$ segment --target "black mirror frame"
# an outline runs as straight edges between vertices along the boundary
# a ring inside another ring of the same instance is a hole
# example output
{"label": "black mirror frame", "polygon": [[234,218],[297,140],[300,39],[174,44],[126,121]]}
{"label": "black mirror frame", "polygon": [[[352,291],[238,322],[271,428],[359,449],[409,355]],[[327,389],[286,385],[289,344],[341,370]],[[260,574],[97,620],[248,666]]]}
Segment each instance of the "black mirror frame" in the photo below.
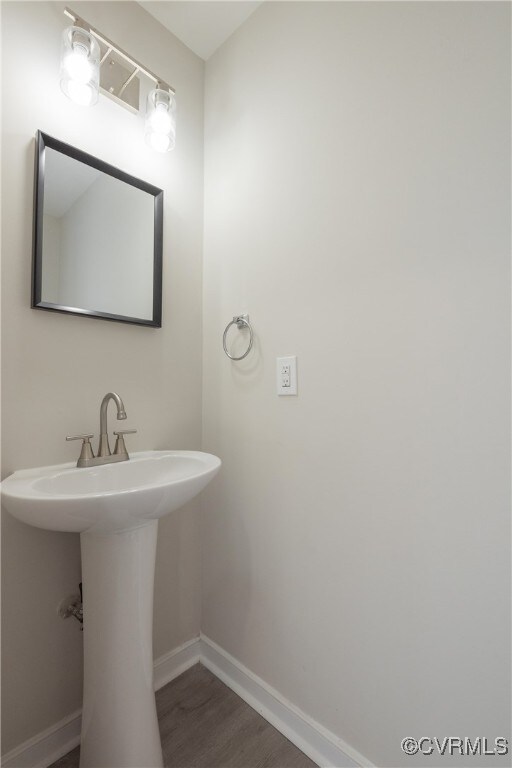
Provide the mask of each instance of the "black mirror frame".
{"label": "black mirror frame", "polygon": [[[32,308],[81,316],[88,316],[113,321],[160,328],[162,324],[162,273],[163,251],[163,194],[162,190],[127,173],[97,158],[50,136],[37,130],[36,139],[34,196],[34,224],[33,231]],[[135,187],[154,196],[154,243],[153,316],[150,320],[66,306],[42,301],[41,297],[42,283],[42,260],[45,160],[45,151],[47,147],[55,150]]]}

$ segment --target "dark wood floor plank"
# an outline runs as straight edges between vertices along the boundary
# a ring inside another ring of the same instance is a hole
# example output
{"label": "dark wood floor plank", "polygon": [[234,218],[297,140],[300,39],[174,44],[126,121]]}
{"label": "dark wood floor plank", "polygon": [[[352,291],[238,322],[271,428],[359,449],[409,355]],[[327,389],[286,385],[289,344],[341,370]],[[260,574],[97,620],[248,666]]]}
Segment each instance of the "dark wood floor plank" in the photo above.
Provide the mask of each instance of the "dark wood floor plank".
{"label": "dark wood floor plank", "polygon": [[[197,664],[157,692],[156,699],[165,768],[315,768],[315,764],[262,717],[202,665]],[[79,768],[79,746],[55,763],[49,768]]]}
{"label": "dark wood floor plank", "polygon": [[77,747],[71,751],[55,762],[49,768],[78,768],[79,762],[80,749],[81,748]]}

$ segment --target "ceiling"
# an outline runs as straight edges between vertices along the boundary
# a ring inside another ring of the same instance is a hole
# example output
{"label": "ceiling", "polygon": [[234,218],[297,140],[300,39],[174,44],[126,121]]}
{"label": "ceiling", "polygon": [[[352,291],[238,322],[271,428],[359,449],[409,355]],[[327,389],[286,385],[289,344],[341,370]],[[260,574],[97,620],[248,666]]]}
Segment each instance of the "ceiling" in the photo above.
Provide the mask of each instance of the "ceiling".
{"label": "ceiling", "polygon": [[215,0],[139,0],[140,5],[201,58],[207,60],[222,44],[256,9],[261,4],[262,0],[229,0],[225,1]]}

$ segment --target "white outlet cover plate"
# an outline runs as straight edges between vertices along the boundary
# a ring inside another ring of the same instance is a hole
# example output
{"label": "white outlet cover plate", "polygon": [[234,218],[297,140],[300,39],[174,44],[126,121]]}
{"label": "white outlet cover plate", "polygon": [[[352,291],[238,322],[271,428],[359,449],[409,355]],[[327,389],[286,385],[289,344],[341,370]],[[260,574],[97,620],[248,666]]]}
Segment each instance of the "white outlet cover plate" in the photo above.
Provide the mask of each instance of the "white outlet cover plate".
{"label": "white outlet cover plate", "polygon": [[[288,356],[286,357],[277,357],[276,373],[277,393],[280,396],[288,396],[297,395],[297,356]],[[289,378],[289,386],[285,386],[282,384]]]}

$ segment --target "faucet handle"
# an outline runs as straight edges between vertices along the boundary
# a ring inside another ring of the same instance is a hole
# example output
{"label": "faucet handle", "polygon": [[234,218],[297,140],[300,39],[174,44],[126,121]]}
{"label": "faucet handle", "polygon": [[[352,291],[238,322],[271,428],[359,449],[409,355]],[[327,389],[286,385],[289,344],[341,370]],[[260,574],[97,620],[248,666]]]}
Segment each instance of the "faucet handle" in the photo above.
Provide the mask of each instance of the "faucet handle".
{"label": "faucet handle", "polygon": [[127,429],[123,430],[114,431],[113,434],[116,435],[116,442],[114,450],[113,455],[124,455],[129,459],[128,455],[124,440],[124,434],[130,434],[138,432],[136,429]]}
{"label": "faucet handle", "polygon": [[94,458],[94,455],[90,441],[90,439],[95,435],[91,434],[82,434],[84,435],[67,436],[66,441],[79,440],[79,439],[83,440],[81,452],[78,461],[78,465],[79,467],[81,462]]}

